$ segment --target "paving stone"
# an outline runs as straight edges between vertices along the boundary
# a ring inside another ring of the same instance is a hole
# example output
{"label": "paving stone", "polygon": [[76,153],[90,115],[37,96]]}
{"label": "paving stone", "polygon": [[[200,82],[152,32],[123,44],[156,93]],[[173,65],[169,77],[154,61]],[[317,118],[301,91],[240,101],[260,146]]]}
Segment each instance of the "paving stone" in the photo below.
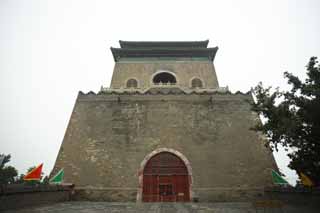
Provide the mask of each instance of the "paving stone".
{"label": "paving stone", "polygon": [[246,202],[228,203],[196,203],[198,204],[190,203],[121,203],[99,202],[67,202],[63,203],[59,203],[43,206],[13,210],[8,210],[3,213],[71,213],[137,213],[145,212],[148,213],[260,213],[298,213],[317,213],[320,211],[316,207],[296,206],[285,206],[284,208],[262,209],[255,209],[251,204]]}

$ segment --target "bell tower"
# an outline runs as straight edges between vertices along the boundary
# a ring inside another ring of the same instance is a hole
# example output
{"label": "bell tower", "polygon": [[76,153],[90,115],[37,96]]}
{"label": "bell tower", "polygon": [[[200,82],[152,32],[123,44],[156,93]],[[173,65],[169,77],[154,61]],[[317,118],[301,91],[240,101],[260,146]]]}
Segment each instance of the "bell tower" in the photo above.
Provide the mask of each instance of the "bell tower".
{"label": "bell tower", "polygon": [[160,202],[180,202],[198,201],[202,202],[223,201],[241,201],[253,199],[263,193],[263,188],[272,184],[270,171],[277,168],[271,151],[264,146],[266,138],[250,129],[259,121],[258,115],[252,112],[250,104],[253,100],[251,94],[238,92],[233,94],[226,88],[219,87],[213,62],[215,58],[218,48],[208,48],[208,40],[204,41],[172,42],[142,42],[120,41],[120,48],[111,48],[115,63],[110,87],[104,88],[97,92],[79,92],[55,165],[53,174],[63,168],[65,172],[65,182],[74,183],[76,192],[75,199],[117,201]]}

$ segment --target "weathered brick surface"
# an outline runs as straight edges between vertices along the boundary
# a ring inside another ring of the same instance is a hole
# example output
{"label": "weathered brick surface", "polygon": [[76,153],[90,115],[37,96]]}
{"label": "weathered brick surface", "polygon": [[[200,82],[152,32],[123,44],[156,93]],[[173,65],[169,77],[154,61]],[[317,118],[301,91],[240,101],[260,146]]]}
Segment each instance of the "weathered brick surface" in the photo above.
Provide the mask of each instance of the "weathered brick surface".
{"label": "weathered brick surface", "polygon": [[139,88],[144,89],[150,88],[152,85],[152,76],[159,71],[170,71],[176,75],[177,83],[180,87],[190,87],[192,77],[200,78],[204,84],[204,88],[209,88],[214,89],[219,87],[213,63],[210,61],[151,61],[129,62],[118,62],[115,64],[114,71],[111,83],[111,88],[118,88],[126,86],[126,81],[130,78],[134,78],[138,80],[138,84]]}
{"label": "weathered brick surface", "polygon": [[[270,170],[276,168],[272,154],[264,145],[263,138],[257,133],[250,130],[254,123],[259,121],[257,115],[250,111],[250,105],[248,101],[253,101],[250,95],[236,95],[226,94],[204,95],[99,95],[90,94],[86,95],[79,94],[55,165],[54,171],[65,167],[65,181],[75,183],[76,187],[86,188],[90,191],[104,191],[104,200],[116,201],[117,193],[120,200],[132,200],[133,196],[138,190],[138,174],[141,162],[149,153],[158,148],[168,148],[176,150],[183,154],[190,162],[193,174],[193,181],[192,185],[193,197],[199,197],[199,201],[226,200],[243,196],[247,192],[252,196],[259,194],[259,188],[270,185],[271,181]],[[92,194],[91,198],[97,196]]]}

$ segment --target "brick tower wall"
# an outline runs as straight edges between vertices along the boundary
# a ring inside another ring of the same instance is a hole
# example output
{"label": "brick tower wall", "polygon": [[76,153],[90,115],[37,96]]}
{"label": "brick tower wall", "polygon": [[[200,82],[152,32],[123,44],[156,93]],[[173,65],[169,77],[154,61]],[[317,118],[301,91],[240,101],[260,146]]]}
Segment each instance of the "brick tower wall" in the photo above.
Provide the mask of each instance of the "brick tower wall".
{"label": "brick tower wall", "polygon": [[79,191],[79,196],[86,199],[116,201],[135,201],[139,188],[139,174],[140,164],[148,154],[159,148],[167,148],[176,150],[184,155],[188,160],[192,169],[192,198],[198,197],[200,201],[212,201],[237,200],[258,195],[262,187],[272,185],[270,169],[275,169],[276,165],[271,152],[264,145],[264,140],[260,134],[249,129],[259,120],[257,115],[250,110],[251,95],[238,94],[176,95],[147,95],[87,94],[79,93],[66,133],[57,158],[53,173],[63,167],[65,171],[65,182],[70,182],[75,184]]}
{"label": "brick tower wall", "polygon": [[128,79],[133,78],[138,81],[138,87],[141,89],[149,89],[152,85],[152,79],[153,75],[159,72],[164,71],[168,71],[174,74],[177,80],[177,85],[182,88],[191,88],[191,80],[194,78],[198,78],[202,80],[204,88],[209,89],[216,89],[219,87],[217,78],[214,66],[211,61],[154,61],[150,61],[137,61],[133,62],[129,61],[122,61],[115,64],[113,75],[110,88],[117,88],[126,87],[126,83]]}

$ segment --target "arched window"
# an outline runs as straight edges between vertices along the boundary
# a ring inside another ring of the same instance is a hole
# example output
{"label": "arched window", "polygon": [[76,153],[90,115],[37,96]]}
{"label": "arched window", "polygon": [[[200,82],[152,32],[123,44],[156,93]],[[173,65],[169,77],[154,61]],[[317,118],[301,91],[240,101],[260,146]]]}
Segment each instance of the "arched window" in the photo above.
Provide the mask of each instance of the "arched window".
{"label": "arched window", "polygon": [[174,75],[171,74],[166,72],[161,72],[163,73],[160,73],[154,76],[153,81],[153,83],[157,83],[155,84],[162,83],[169,83],[174,84],[176,83],[176,79]]}
{"label": "arched window", "polygon": [[202,81],[200,79],[196,78],[194,78],[191,82],[191,87],[194,88],[202,88],[203,86]]}
{"label": "arched window", "polygon": [[129,88],[137,88],[138,87],[138,83],[137,80],[133,79],[129,79],[126,84],[126,87]]}

